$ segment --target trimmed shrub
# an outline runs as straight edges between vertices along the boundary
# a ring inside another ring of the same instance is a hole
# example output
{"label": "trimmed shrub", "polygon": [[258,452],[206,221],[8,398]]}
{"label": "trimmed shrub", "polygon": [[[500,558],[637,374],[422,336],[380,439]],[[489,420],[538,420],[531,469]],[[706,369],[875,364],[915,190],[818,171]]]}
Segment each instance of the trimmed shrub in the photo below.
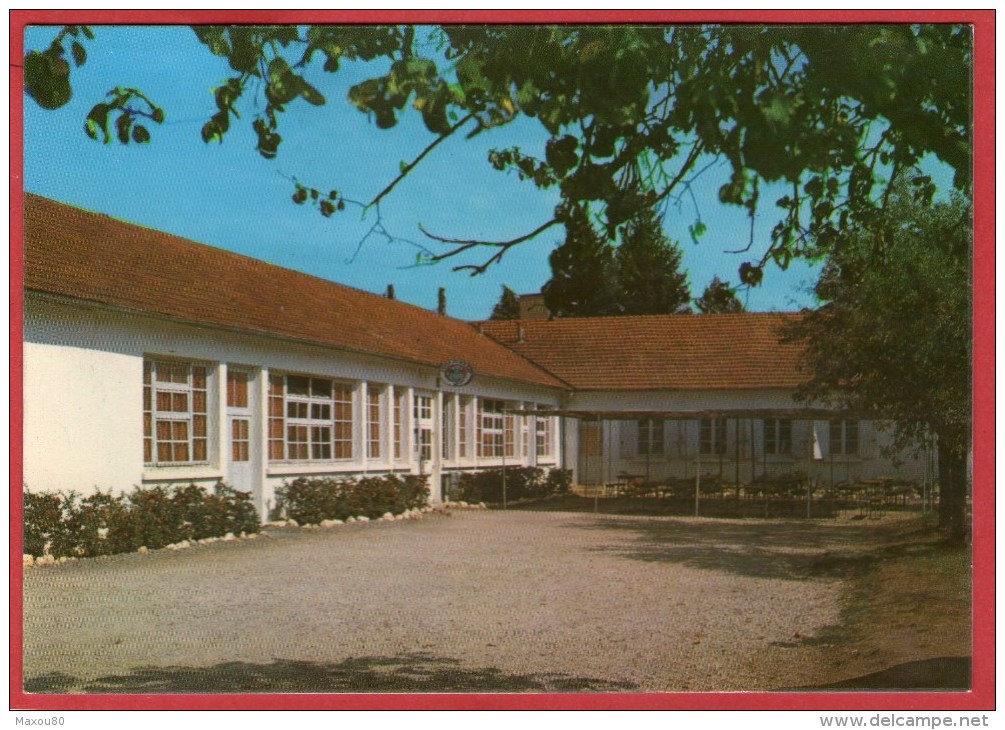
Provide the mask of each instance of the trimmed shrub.
{"label": "trimmed shrub", "polygon": [[64,517],[63,502],[64,498],[58,494],[24,492],[23,499],[24,534],[24,553],[36,556],[44,555],[47,544],[60,532]]}
{"label": "trimmed shrub", "polygon": [[570,493],[572,482],[572,470],[568,469],[553,468],[548,472],[547,483],[547,487],[548,495],[561,495]]}
{"label": "trimmed shrub", "polygon": [[344,519],[362,516],[375,519],[388,512],[399,514],[409,509],[420,507],[428,502],[429,494],[426,476],[410,475],[403,477],[396,475],[385,475],[359,478],[311,478],[301,477],[277,489],[278,505],[287,518],[295,520],[298,524],[319,524],[324,520]]}
{"label": "trimmed shrub", "polygon": [[228,532],[236,534],[258,532],[260,525],[249,495],[234,490],[220,481],[211,492],[195,485],[175,487],[158,486],[134,489],[129,495],[114,496],[99,491],[85,498],[71,492],[65,495],[24,493],[24,552],[37,557],[47,553],[57,558],[63,556],[88,557],[134,551],[143,546],[154,550],[179,541],[225,536]]}
{"label": "trimmed shrub", "polygon": [[[535,467],[505,467],[505,491],[507,501],[523,499],[537,499],[568,492],[571,484],[571,471],[552,468],[546,474],[543,468]],[[461,473],[459,484],[461,499],[470,502],[480,502],[501,503],[503,499],[503,468]]]}

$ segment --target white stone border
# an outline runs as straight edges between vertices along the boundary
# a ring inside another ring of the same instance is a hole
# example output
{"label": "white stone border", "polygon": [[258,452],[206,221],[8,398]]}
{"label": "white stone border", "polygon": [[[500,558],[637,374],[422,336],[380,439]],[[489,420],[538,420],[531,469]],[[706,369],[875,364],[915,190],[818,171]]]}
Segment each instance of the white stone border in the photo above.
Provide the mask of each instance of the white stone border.
{"label": "white stone border", "polygon": [[[243,539],[255,539],[262,535],[269,537],[264,528],[273,527],[299,527],[303,529],[328,529],[350,524],[364,524],[372,521],[368,516],[351,516],[344,520],[324,520],[319,524],[310,524],[300,525],[293,519],[273,521],[263,525],[263,532],[249,534],[242,532],[239,537],[230,532],[221,537],[211,537],[193,541],[185,540],[165,546],[163,550],[179,551],[201,545],[207,545],[219,542],[227,542]],[[452,510],[483,510],[487,508],[484,502],[475,505],[463,501],[455,502],[448,501],[438,505],[410,509],[397,515],[387,512],[373,522],[390,522],[422,519],[425,514],[449,515]],[[82,558],[70,556],[55,557],[49,554],[45,554],[37,558],[29,554],[23,554],[23,568],[38,567],[76,561]],[[136,552],[140,554],[147,554],[153,551],[142,545]]]}

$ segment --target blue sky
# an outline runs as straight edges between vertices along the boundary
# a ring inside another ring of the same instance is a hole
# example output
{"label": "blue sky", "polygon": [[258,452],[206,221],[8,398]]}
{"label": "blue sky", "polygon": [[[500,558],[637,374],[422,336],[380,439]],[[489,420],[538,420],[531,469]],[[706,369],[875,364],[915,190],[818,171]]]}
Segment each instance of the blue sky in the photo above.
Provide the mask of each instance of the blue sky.
{"label": "blue sky", "polygon": [[[212,89],[229,74],[226,63],[210,55],[187,26],[95,27],[85,67],[73,71],[74,99],[58,111],[44,111],[29,99],[25,100],[25,190],[377,293],[394,283],[398,299],[429,308],[436,307],[438,287],[446,287],[449,314],[466,319],[487,318],[504,284],[521,293],[537,291],[549,279],[548,254],[560,241],[562,232],[553,230],[512,250],[501,263],[479,277],[450,271],[452,263],[415,267],[417,247],[367,234],[377,217],[362,218],[355,206],[325,220],[313,207],[292,205],[292,177],[323,190],[335,188],[354,200],[368,201],[393,179],[401,162],[413,159],[432,139],[417,114],[407,115],[395,130],[382,131],[345,101],[347,85],[373,73],[364,67],[310,75],[329,103],[317,109],[298,99],[279,123],[284,140],[275,161],[260,158],[248,120],[233,125],[223,144],[203,144],[199,129],[215,110]],[[489,167],[487,150],[518,145],[526,152],[541,152],[546,135],[535,121],[525,119],[468,141],[461,137],[445,142],[396,188],[380,207],[383,227],[394,235],[437,249],[417,228],[420,223],[433,233],[450,237],[504,240],[528,232],[549,219],[558,197]],[[665,225],[670,236],[680,242],[693,296],[698,296],[715,274],[735,284],[739,264],[757,258],[767,246],[773,211],[763,210],[757,223],[755,245],[749,253],[725,253],[746,246],[750,224],[743,210],[718,203],[718,190],[725,180],[725,168],[713,166],[692,186],[695,195],[670,208]],[[136,87],[148,93],[168,114],[164,125],[150,125],[153,140],[149,145],[103,145],[84,136],[83,122],[88,110],[116,85]],[[814,269],[798,261],[786,271],[770,268],[761,287],[741,293],[750,310],[791,310],[813,305]],[[55,28],[33,27],[27,30],[25,49],[46,47],[56,33]],[[698,244],[692,242],[687,229],[699,216],[708,228]],[[484,254],[453,263],[480,262]]]}

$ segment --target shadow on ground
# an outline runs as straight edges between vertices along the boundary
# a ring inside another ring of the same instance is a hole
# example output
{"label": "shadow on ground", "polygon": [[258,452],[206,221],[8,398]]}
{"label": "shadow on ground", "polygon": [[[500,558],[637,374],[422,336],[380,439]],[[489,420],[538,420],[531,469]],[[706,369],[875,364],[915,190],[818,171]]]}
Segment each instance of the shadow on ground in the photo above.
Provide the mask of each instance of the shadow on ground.
{"label": "shadow on ground", "polygon": [[310,692],[314,693],[533,692],[612,692],[637,690],[635,685],[561,674],[511,674],[492,667],[472,669],[461,666],[457,660],[419,653],[394,657],[368,657],[348,659],[335,664],[304,661],[278,660],[265,664],[230,662],[207,667],[143,667],[122,675],[106,676],[86,681],[58,672],[27,679],[24,686],[25,692],[58,694],[75,693],[123,694],[130,693],[273,693]]}
{"label": "shadow on ground", "polygon": [[902,663],[881,671],[837,682],[807,687],[800,687],[795,689],[808,691],[825,690],[871,690],[875,691],[916,690],[954,690],[965,691],[971,688],[971,656],[943,657]]}
{"label": "shadow on ground", "polygon": [[[569,525],[577,529],[604,530],[633,536],[632,543],[619,542],[593,549],[615,553],[634,560],[680,564],[688,567],[748,577],[795,580],[818,578],[849,578],[863,573],[883,558],[898,554],[905,548],[902,544],[883,544],[880,534],[908,540],[917,539],[920,534],[917,530],[900,526],[875,531],[872,535],[863,536],[861,529],[832,523],[785,522],[772,524],[703,522],[695,524],[678,521],[639,519],[599,519],[595,521]],[[935,545],[918,545],[915,550],[937,549]]]}

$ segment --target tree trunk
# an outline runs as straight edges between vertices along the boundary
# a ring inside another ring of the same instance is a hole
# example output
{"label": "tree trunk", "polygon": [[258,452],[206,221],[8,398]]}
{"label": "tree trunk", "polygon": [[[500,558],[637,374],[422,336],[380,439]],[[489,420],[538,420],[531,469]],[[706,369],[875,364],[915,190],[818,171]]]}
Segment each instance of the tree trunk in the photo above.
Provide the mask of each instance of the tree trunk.
{"label": "tree trunk", "polygon": [[939,470],[939,527],[947,532],[950,539],[955,541],[964,539],[967,529],[966,507],[968,487],[967,477],[966,450],[955,446],[952,439],[940,437],[938,446]]}

